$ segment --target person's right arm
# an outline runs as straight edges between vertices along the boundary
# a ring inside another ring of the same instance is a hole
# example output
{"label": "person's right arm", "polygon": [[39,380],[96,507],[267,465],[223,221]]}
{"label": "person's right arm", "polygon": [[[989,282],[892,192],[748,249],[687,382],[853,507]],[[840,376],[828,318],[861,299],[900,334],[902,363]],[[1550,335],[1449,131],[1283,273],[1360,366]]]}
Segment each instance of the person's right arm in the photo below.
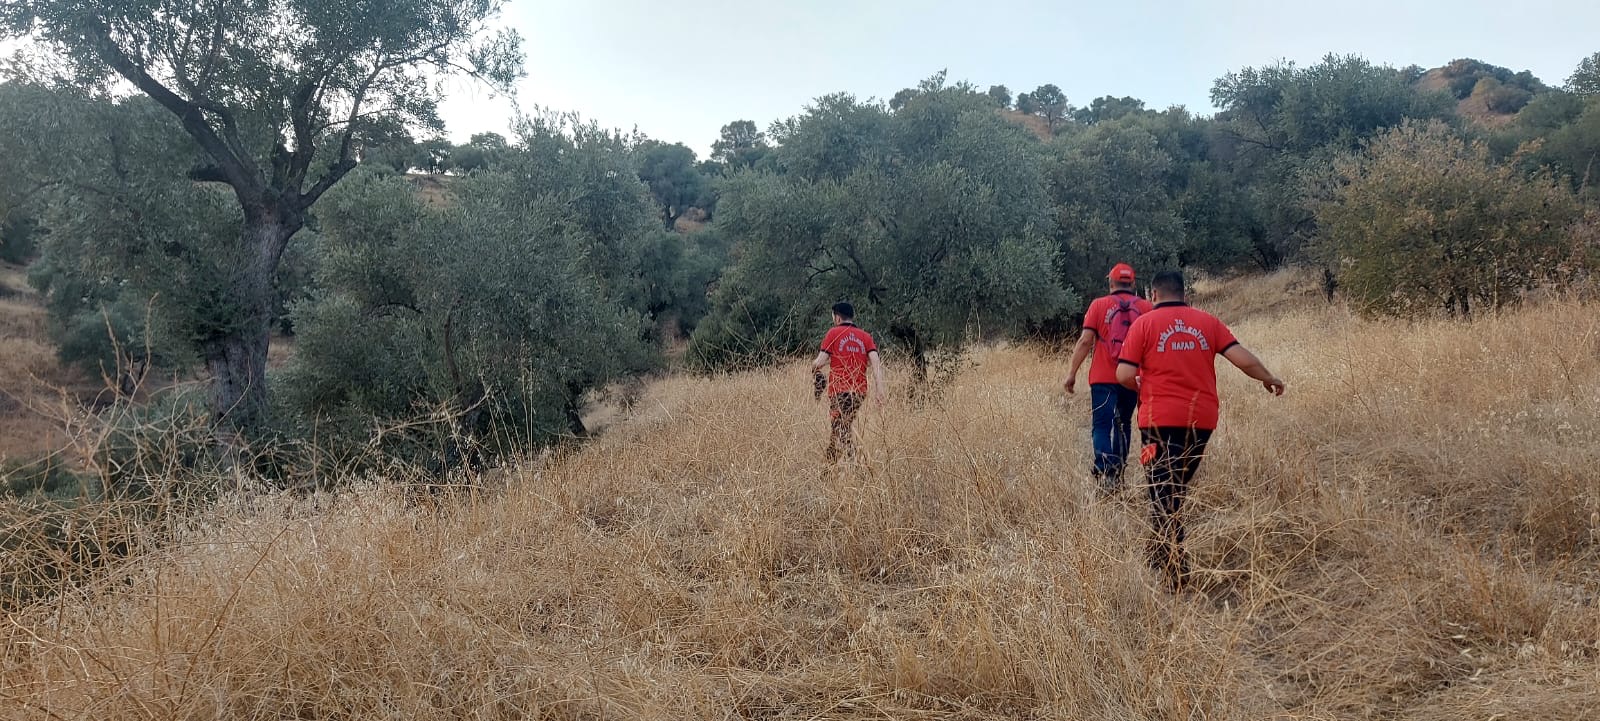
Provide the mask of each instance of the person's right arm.
{"label": "person's right arm", "polygon": [[1286,389],[1285,383],[1268,370],[1262,361],[1252,353],[1239,344],[1236,343],[1223,352],[1223,356],[1236,367],[1250,377],[1260,382],[1266,390],[1277,396],[1282,396]]}
{"label": "person's right arm", "polygon": [[1091,355],[1096,336],[1093,330],[1085,328],[1081,333],[1078,341],[1075,346],[1068,375],[1063,384],[1066,392],[1070,394],[1075,393],[1076,376],[1085,360]]}

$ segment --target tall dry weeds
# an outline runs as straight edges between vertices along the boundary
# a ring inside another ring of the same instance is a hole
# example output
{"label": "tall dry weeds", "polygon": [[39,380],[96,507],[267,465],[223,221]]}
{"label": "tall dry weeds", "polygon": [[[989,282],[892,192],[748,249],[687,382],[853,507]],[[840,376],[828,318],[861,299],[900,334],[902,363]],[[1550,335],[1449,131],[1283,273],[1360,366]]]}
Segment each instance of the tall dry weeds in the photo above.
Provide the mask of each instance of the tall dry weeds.
{"label": "tall dry weeds", "polygon": [[418,507],[381,479],[333,496],[257,496],[245,510],[230,502],[99,580],[12,614],[0,679],[0,709],[6,718],[630,719],[729,718],[1201,719],[1492,718],[1584,719],[1600,715],[1600,487],[1600,324],[1591,305],[1557,303],[1473,322],[1400,325],[1363,322],[1335,308],[1305,306],[1234,326],[1291,386],[1278,400],[1224,369],[1224,420],[1193,497],[1192,542],[1201,590],[1174,598],[1141,563],[1144,507],[1136,495],[1098,503],[1087,477],[1087,398],[1059,398],[1064,361],[1014,347],[982,351],[934,404],[867,411],[857,465],[840,474],[819,472],[825,421],[801,368],[657,382],[605,436],[578,451],[527,463],[495,480],[501,489]]}

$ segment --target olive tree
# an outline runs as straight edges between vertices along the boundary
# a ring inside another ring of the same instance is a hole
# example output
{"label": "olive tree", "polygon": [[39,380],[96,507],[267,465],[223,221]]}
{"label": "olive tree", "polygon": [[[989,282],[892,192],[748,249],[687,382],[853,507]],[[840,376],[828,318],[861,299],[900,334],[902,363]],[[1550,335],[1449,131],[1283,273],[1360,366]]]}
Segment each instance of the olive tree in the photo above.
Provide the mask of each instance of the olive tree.
{"label": "olive tree", "polygon": [[700,358],[725,361],[793,350],[822,319],[822,310],[837,299],[857,302],[863,320],[911,356],[914,377],[925,377],[929,352],[967,342],[979,334],[1005,334],[1056,312],[1067,298],[1058,281],[1040,146],[1025,130],[996,114],[992,99],[967,85],[945,86],[938,76],[923,84],[898,112],[845,95],[824,96],[800,116],[783,123],[776,164],[787,173],[746,173],[725,181],[718,226],[735,241],[734,263],[721,282],[712,315],[695,331],[693,349]]}
{"label": "olive tree", "polygon": [[1545,172],[1526,176],[1512,164],[1494,164],[1485,145],[1462,139],[1441,122],[1408,122],[1366,143],[1364,154],[1347,156],[1336,164],[1337,178],[1331,198],[1317,207],[1326,253],[1333,255],[1339,269],[1339,283],[1366,312],[1395,315],[1443,311],[1466,317],[1476,308],[1495,308],[1517,301],[1521,292],[1583,261],[1570,232],[1583,211],[1569,187]]}
{"label": "olive tree", "polygon": [[[535,126],[524,128],[516,147],[508,147],[494,168],[478,172],[455,184],[448,204],[426,207],[402,178],[383,172],[362,172],[329,196],[317,213],[322,226],[317,296],[295,306],[298,350],[274,394],[308,434],[314,425],[326,437],[361,443],[389,423],[420,429],[429,449],[443,435],[446,464],[464,460],[471,449],[501,454],[583,429],[579,414],[583,394],[622,374],[645,369],[655,362],[648,323],[636,305],[644,299],[639,266],[649,235],[660,232],[646,188],[633,173],[625,138],[587,126]],[[407,423],[426,411],[443,411],[434,425]]]}
{"label": "olive tree", "polygon": [[522,71],[517,35],[490,27],[502,4],[500,0],[396,0],[380,3],[357,0],[214,0],[207,2],[154,2],[150,0],[0,0],[0,34],[35,40],[73,64],[80,81],[116,78],[146,95],[174,116],[208,161],[197,177],[221,181],[231,189],[240,214],[238,238],[219,282],[232,319],[196,342],[212,378],[211,409],[217,421],[235,429],[251,429],[262,421],[266,403],[265,370],[273,296],[271,279],[291,238],[305,225],[311,206],[357,165],[355,142],[364,125],[386,118],[433,128],[440,126],[436,110],[444,76],[464,71],[505,87]]}

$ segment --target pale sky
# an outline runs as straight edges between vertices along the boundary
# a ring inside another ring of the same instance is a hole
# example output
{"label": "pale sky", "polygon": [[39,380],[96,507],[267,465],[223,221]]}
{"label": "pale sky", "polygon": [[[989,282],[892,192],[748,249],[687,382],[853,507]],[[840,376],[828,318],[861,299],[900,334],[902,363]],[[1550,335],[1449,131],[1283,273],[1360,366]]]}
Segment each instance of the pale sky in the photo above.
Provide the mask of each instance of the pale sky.
{"label": "pale sky", "polygon": [[[1311,65],[1328,52],[1361,54],[1376,64],[1436,66],[1467,56],[1520,71],[1527,69],[1550,85],[1560,86],[1582,58],[1600,50],[1600,3],[1595,0],[1351,0],[1312,3],[1293,0],[1109,0],[1098,2],[887,0],[776,2],[713,0],[511,0],[505,20],[523,35],[528,76],[519,87],[518,104],[579,113],[606,126],[640,130],[654,138],[686,144],[704,156],[722,125],[737,119],[755,120],[758,126],[799,113],[812,98],[836,91],[883,99],[944,68],[951,79],[1008,86],[1014,94],[1055,82],[1076,106],[1107,94],[1136,96],[1156,109],[1178,104],[1209,114],[1212,81],[1229,71],[1284,59]],[[486,129],[505,133],[512,112],[509,103],[465,82],[456,84],[443,112],[451,135],[459,140]]]}

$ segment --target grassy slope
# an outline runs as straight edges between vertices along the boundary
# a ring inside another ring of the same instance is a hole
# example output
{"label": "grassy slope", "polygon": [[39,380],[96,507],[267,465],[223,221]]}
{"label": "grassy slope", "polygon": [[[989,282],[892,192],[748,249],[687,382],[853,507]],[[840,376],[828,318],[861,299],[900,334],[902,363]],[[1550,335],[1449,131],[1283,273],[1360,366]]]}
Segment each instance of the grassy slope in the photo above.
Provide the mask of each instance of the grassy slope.
{"label": "grassy slope", "polygon": [[[505,491],[418,509],[381,486],[315,500],[259,497],[252,512],[223,511],[160,554],[141,559],[121,581],[14,615],[0,672],[6,718],[909,718],[1246,719],[1279,718],[1593,718],[1600,713],[1600,495],[1592,476],[1600,451],[1600,322],[1592,308],[1567,303],[1463,323],[1378,324],[1303,300],[1233,325],[1290,383],[1290,395],[1274,400],[1234,372],[1224,372],[1224,423],[1193,499],[1194,546],[1205,590],[1177,599],[1158,589],[1138,558],[1143,519],[1138,499],[1097,504],[1086,480],[1088,399],[1059,397],[1063,359],[1013,347],[984,350],[935,405],[916,410],[896,402],[865,416],[861,466],[838,477],[818,474],[824,420],[799,366],[714,379],[674,378],[658,383],[606,437],[568,456],[527,465],[503,477]],[[1312,287],[1283,276],[1219,287],[1202,303],[1236,317]]]}
{"label": "grassy slope", "polygon": [[58,389],[65,388],[82,391],[93,387],[86,379],[61,368],[45,330],[46,316],[37,294],[28,284],[23,269],[0,263],[0,459],[30,460],[63,446],[66,440],[58,423],[52,420],[66,406]]}

